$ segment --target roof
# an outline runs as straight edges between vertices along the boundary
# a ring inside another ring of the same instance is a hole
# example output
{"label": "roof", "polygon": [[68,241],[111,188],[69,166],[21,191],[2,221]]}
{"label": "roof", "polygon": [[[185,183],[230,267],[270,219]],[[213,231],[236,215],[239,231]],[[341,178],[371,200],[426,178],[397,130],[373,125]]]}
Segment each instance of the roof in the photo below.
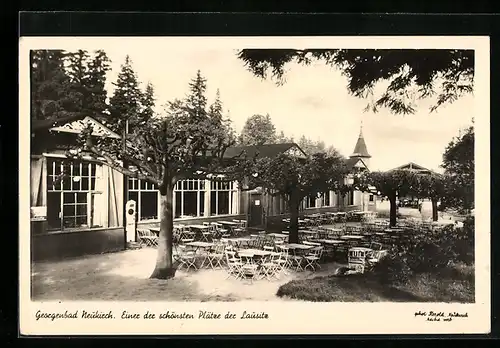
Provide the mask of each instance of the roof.
{"label": "roof", "polygon": [[31,120],[31,127],[32,131],[47,130],[51,129],[50,128],[54,127],[71,122],[84,119],[87,115],[83,114],[75,114],[73,115],[59,118],[51,119],[37,120],[35,119]]}
{"label": "roof", "polygon": [[352,170],[356,164],[356,162],[357,164],[360,160],[366,168],[368,168],[366,164],[363,160],[362,158],[351,157],[345,159],[345,164],[348,170]]}
{"label": "roof", "polygon": [[259,156],[260,157],[270,157],[270,158],[278,156],[280,154],[287,153],[299,156],[300,157],[305,157],[307,156],[301,148],[297,144],[293,143],[282,143],[280,144],[267,144],[261,145],[241,146],[237,146],[228,148],[224,154],[225,158],[237,157],[245,153],[249,157]]}
{"label": "roof", "polygon": [[428,169],[413,162],[410,162],[408,163],[392,169],[389,171],[398,170],[412,170],[424,173],[433,173],[434,171]]}
{"label": "roof", "polygon": [[356,144],[353,152],[350,157],[354,157],[369,158],[372,156],[368,153],[366,144],[361,130]]}
{"label": "roof", "polygon": [[92,135],[120,139],[121,137],[116,133],[95,119],[89,116],[85,116],[83,119],[79,119],[71,121],[59,126],[51,127],[49,131],[56,131],[61,132],[74,133],[79,134],[88,124],[92,124]]}

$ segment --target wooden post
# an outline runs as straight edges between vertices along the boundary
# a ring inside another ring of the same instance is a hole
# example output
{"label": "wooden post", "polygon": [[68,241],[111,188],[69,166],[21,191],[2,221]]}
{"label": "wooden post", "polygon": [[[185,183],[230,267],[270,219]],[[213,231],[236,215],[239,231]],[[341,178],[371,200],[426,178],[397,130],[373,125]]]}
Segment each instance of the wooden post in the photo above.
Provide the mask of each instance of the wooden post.
{"label": "wooden post", "polygon": [[[127,214],[126,209],[126,203],[128,200],[128,176],[123,173],[123,181],[122,185],[123,197],[123,202],[122,206],[123,216],[122,221],[124,233],[123,232],[124,244],[124,248],[127,249],[127,245],[126,224],[126,218]],[[125,125],[122,130],[122,154],[124,154],[126,150],[126,136],[128,125],[128,119]],[[122,160],[122,164],[124,168],[128,168],[128,164],[124,158]]]}

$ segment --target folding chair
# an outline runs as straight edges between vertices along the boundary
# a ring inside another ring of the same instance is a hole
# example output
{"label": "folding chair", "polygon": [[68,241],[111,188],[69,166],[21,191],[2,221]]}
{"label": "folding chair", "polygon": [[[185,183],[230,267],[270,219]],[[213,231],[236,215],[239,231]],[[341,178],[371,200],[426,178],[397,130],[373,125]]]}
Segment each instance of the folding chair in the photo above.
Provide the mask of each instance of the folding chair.
{"label": "folding chair", "polygon": [[180,252],[178,260],[179,261],[179,265],[178,269],[182,269],[180,268],[185,267],[187,272],[191,267],[196,270],[197,268],[195,262],[196,264],[196,256],[194,251],[192,250],[188,250],[186,246],[184,245],[178,245],[178,249]]}
{"label": "folding chair", "polygon": [[222,224],[216,223],[211,223],[215,226],[216,234],[222,238],[229,238],[231,235],[229,230],[224,228]]}
{"label": "folding chair", "polygon": [[225,258],[224,257],[225,245],[221,243],[218,243],[214,245],[214,247],[208,252],[207,259],[208,265],[213,269],[217,268],[218,267],[222,267],[222,262],[223,262]]}
{"label": "folding chair", "polygon": [[137,229],[138,239],[139,237],[139,243],[141,246],[152,247],[157,247],[158,245],[158,237],[148,229]]}
{"label": "folding chair", "polygon": [[294,267],[293,266],[290,253],[288,247],[284,245],[278,245],[277,247],[281,256],[282,264],[281,271],[286,274],[288,274],[287,269],[291,269]]}
{"label": "folding chair", "polygon": [[226,279],[227,279],[232,276],[236,279],[242,278],[242,271],[243,263],[240,258],[236,257],[236,252],[232,250],[225,249],[224,253],[225,253],[226,262],[228,267],[228,275]]}
{"label": "folding chair", "polygon": [[[209,229],[207,230],[203,230],[201,233],[201,241],[210,242],[213,238],[213,233],[214,229],[213,228],[210,224],[206,223],[204,223],[205,226],[209,226]],[[206,224],[208,225],[205,225]]]}
{"label": "folding chair", "polygon": [[253,284],[253,282],[257,276],[258,274],[258,265],[251,263],[245,263],[241,268],[241,278],[245,279],[249,279],[251,284]]}
{"label": "folding chair", "polygon": [[[261,266],[260,271],[261,269],[262,278],[266,278],[268,280],[272,280],[273,278],[278,279],[276,276],[276,272],[279,265],[275,262],[275,260],[280,254],[276,252],[272,251],[271,252],[271,253],[264,258],[263,262],[259,265]],[[265,250],[270,251],[269,249],[265,249]],[[263,248],[267,248],[269,247],[265,247]]]}
{"label": "folding chair", "polygon": [[305,270],[309,267],[311,267],[312,271],[316,271],[316,267],[321,268],[319,262],[321,258],[323,250],[323,247],[319,246],[317,246],[309,251],[304,258],[306,265],[304,266],[304,270]]}
{"label": "folding chair", "polygon": [[233,222],[235,222],[239,224],[238,227],[234,228],[233,231],[235,236],[238,236],[246,232],[246,226],[245,228],[246,223],[238,220],[233,220]]}
{"label": "folding chair", "polygon": [[303,270],[302,264],[303,260],[303,256],[299,254],[297,254],[297,250],[295,249],[294,248],[293,253],[290,257],[292,266],[293,267],[295,271],[299,271]]}
{"label": "folding chair", "polygon": [[271,260],[275,265],[274,274],[274,278],[275,276],[278,280],[280,277],[281,273],[288,274],[286,271],[287,262],[287,254],[283,252],[283,250],[279,247],[281,246],[277,246],[278,252],[276,252]]}

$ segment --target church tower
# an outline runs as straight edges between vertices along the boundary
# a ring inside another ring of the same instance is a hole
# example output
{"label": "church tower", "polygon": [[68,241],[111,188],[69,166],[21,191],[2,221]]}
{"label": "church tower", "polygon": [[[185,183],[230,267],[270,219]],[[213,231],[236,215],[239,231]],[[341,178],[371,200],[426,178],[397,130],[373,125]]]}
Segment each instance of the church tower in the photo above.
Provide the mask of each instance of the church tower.
{"label": "church tower", "polygon": [[359,136],[353,152],[349,157],[352,159],[357,158],[362,160],[369,169],[370,167],[370,161],[371,155],[368,153],[366,144],[363,136],[363,132],[362,131],[363,127],[362,123],[361,123]]}

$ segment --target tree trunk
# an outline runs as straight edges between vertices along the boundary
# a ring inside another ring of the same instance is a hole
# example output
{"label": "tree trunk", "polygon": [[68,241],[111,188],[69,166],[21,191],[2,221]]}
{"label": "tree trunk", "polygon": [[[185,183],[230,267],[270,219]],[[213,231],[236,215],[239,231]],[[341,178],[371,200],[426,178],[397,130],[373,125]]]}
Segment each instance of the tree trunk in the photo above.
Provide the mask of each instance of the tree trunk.
{"label": "tree trunk", "polygon": [[432,221],[438,221],[438,211],[437,200],[435,199],[431,199],[432,207]]}
{"label": "tree trunk", "polygon": [[390,197],[389,195],[390,209],[390,227],[392,227],[396,226],[397,218],[397,212],[396,195],[391,195]]}
{"label": "tree trunk", "polygon": [[173,254],[172,250],[173,238],[173,193],[173,185],[166,185],[165,192],[160,191],[161,198],[160,225],[160,230],[158,242],[158,249],[155,269],[149,278],[162,279],[168,279],[174,277],[176,269],[173,263]]}
{"label": "tree trunk", "polygon": [[289,239],[289,243],[298,243],[299,241],[298,227],[299,227],[298,221],[299,219],[299,211],[300,201],[298,192],[295,190],[293,190],[290,196],[289,208],[290,210],[290,222]]}

